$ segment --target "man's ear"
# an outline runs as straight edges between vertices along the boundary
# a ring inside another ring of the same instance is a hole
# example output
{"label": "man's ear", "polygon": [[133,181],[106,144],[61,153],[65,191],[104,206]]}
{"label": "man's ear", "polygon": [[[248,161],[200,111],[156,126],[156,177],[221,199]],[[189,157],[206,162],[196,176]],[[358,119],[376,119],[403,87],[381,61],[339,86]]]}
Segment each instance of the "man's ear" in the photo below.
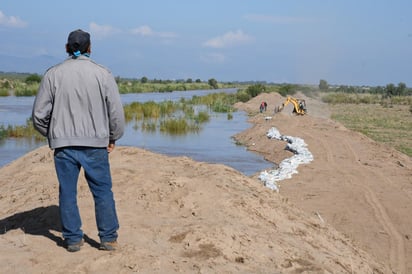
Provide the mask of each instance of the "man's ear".
{"label": "man's ear", "polygon": [[90,43],[87,49],[87,53],[89,53],[90,55],[91,51],[91,43]]}
{"label": "man's ear", "polygon": [[69,51],[69,47],[67,43],[65,46],[66,49],[66,53],[71,53]]}

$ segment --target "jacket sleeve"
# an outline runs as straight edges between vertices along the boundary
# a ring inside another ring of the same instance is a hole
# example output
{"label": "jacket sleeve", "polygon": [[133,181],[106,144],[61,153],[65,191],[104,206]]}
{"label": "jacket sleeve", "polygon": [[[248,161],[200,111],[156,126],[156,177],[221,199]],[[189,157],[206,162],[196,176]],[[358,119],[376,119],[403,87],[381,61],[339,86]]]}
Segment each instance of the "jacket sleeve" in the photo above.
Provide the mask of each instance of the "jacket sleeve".
{"label": "jacket sleeve", "polygon": [[38,92],[34,101],[32,112],[32,119],[34,128],[41,134],[47,137],[49,127],[50,119],[53,107],[53,100],[50,82],[46,76],[44,76],[40,84]]}
{"label": "jacket sleeve", "polygon": [[112,74],[108,78],[106,87],[107,89],[107,96],[106,101],[109,119],[109,134],[110,134],[109,138],[111,142],[115,141],[119,139],[123,136],[125,127],[125,122],[124,111],[119,92],[118,87]]}

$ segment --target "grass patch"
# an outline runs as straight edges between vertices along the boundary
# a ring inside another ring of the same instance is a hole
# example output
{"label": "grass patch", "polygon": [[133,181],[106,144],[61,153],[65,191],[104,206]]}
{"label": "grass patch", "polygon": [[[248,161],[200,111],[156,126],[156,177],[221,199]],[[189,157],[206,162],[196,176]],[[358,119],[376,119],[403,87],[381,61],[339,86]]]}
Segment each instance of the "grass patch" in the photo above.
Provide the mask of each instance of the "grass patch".
{"label": "grass patch", "polygon": [[9,92],[10,91],[6,88],[0,88],[0,96],[5,97],[10,95]]}
{"label": "grass patch", "polygon": [[46,138],[36,131],[33,126],[32,121],[31,119],[27,119],[25,125],[21,125],[13,126],[10,125],[6,126],[0,125],[0,140],[8,138],[34,138],[35,141],[44,141],[47,139]]}
{"label": "grass patch", "polygon": [[360,94],[338,93],[327,93],[322,96],[322,101],[326,103],[333,104],[374,104],[382,102],[382,97],[381,95],[373,94]]}
{"label": "grass patch", "polygon": [[169,81],[164,83],[142,83],[139,81],[133,80],[127,81],[118,81],[119,92],[123,94],[128,93],[134,93],[157,92],[170,92],[175,91],[198,90],[205,90],[213,88],[209,84],[204,82],[198,83],[186,83],[182,82],[178,83]]}
{"label": "grass patch", "polygon": [[194,116],[194,121],[197,123],[204,123],[209,121],[210,120],[210,116],[208,112],[204,111],[199,111],[197,115]]}
{"label": "grass patch", "polygon": [[200,104],[202,101],[196,98],[193,100],[186,100],[182,99],[177,102],[170,101],[165,101],[158,103],[151,101],[143,103],[135,102],[124,106],[126,121],[129,122],[135,121],[135,129],[141,128],[142,130],[155,132],[158,129],[163,132],[174,135],[179,134],[185,134],[189,132],[197,132],[201,129],[201,125],[209,121],[210,117],[209,112],[205,111],[200,108],[195,108],[193,103]]}
{"label": "grass patch", "polygon": [[333,104],[330,106],[332,113],[331,118],[341,123],[346,127],[350,129],[361,133],[378,142],[384,143],[411,157],[412,157],[412,115],[409,105],[393,104],[389,107],[379,104],[368,104],[352,103],[350,104]]}
{"label": "grass patch", "polygon": [[196,123],[192,123],[188,122],[185,118],[171,118],[173,119],[168,119],[160,122],[160,131],[162,132],[166,132],[172,135],[181,135],[185,134],[189,132],[196,132],[200,130],[200,126]]}
{"label": "grass patch", "polygon": [[224,113],[233,112],[234,110],[233,105],[240,100],[238,100],[238,95],[244,96],[244,93],[240,92],[233,94],[229,94],[223,92],[219,93],[213,93],[203,96],[193,96],[190,100],[186,100],[182,99],[181,102],[185,104],[198,105],[205,105],[211,110],[215,112]]}

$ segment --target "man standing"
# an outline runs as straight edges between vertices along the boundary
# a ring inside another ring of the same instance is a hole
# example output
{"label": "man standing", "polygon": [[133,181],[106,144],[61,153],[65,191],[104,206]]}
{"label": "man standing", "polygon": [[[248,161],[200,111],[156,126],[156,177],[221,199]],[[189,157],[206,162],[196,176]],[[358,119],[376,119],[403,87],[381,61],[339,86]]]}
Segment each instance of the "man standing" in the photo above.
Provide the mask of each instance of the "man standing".
{"label": "man standing", "polygon": [[66,50],[70,57],[63,62],[48,69],[42,79],[33,107],[32,115],[34,128],[47,137],[50,148],[54,150],[54,156],[55,168],[59,183],[59,206],[63,237],[67,245],[67,250],[71,252],[79,251],[84,242],[80,216],[77,201],[77,183],[80,170],[83,167],[86,180],[93,196],[95,207],[95,214],[101,250],[115,250],[117,246],[117,231],[119,226],[112,189],[112,181],[108,154],[115,148],[115,142],[123,135],[125,126],[124,113],[117,85],[113,76],[110,71],[90,59],[91,48],[90,41],[90,34],[79,29],[69,33]]}

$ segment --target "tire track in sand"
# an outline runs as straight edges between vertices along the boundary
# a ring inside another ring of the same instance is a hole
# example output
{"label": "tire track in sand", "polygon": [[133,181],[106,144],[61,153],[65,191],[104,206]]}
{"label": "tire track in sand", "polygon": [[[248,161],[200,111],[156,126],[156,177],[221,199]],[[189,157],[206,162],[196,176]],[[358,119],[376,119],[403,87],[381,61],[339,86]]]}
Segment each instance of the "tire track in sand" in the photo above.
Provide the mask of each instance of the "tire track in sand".
{"label": "tire track in sand", "polygon": [[[406,273],[406,268],[405,249],[404,242],[402,234],[398,231],[387,213],[385,208],[379,200],[375,193],[371,188],[364,184],[358,185],[365,191],[364,193],[366,200],[371,206],[379,223],[382,225],[386,232],[389,237],[390,246],[389,255],[390,266],[396,269],[398,273]],[[363,169],[367,169],[367,167],[362,165],[358,160],[359,156],[347,140],[344,139],[340,141],[347,149],[352,155],[352,161],[357,163]],[[389,184],[393,184],[391,180],[375,170],[367,170],[375,176],[379,176],[381,180],[382,180]]]}
{"label": "tire track in sand", "polygon": [[[359,187],[363,190],[363,194],[367,203],[370,205],[374,212],[374,216],[382,226],[389,238],[389,262],[391,267],[397,270],[397,273],[402,274],[406,273],[406,256],[404,242],[402,235],[396,228],[392,222],[385,208],[378,198],[374,191],[368,186],[364,184],[356,184]],[[358,161],[359,157],[357,153],[345,138],[339,138],[339,140],[334,140],[332,144],[342,144],[346,148],[343,150],[348,152],[348,157],[353,158],[348,160],[354,163],[363,170],[366,170],[376,177],[377,176],[382,180],[388,184],[392,184],[391,180],[375,170],[368,169],[367,167],[362,165],[362,163]],[[336,162],[329,144],[322,138],[315,137],[306,130],[301,133],[316,142],[319,142],[324,154],[325,160],[329,165],[333,165],[335,170],[339,170],[342,168]],[[350,172],[344,176],[353,184],[360,180],[354,175],[354,173]],[[298,121],[294,127],[298,127],[303,126],[302,122]],[[312,120],[310,120],[309,128],[313,128],[314,124]],[[308,126],[307,122],[304,126]]]}
{"label": "tire track in sand", "polygon": [[[374,217],[381,225],[383,229],[388,236],[389,244],[389,265],[398,272],[395,273],[406,274],[406,257],[404,241],[401,233],[400,233],[392,222],[384,206],[379,200],[374,190],[364,184],[355,183],[359,181],[359,179],[354,171],[343,174],[352,185],[356,184],[356,186],[362,189],[365,200],[371,207],[373,211]],[[302,138],[308,137],[314,142],[318,142],[323,151],[323,161],[326,161],[328,165],[333,166],[332,170],[341,170],[342,167],[335,161],[334,151],[332,148],[338,144],[340,144],[343,153],[346,152],[347,160],[357,164],[354,164],[362,170],[371,173],[372,176],[379,177],[380,180],[388,184],[394,183],[388,178],[384,176],[376,170],[363,165],[359,160],[358,162],[359,157],[355,150],[349,143],[345,136],[344,138],[334,135],[331,143],[327,141],[330,137],[325,135],[326,138],[312,135],[309,130],[299,130],[302,134]],[[298,129],[305,128],[317,128],[313,120],[314,119],[305,119],[303,122],[302,119],[296,119],[287,125],[289,129],[294,132]],[[314,159],[316,160],[316,155],[314,155]]]}

